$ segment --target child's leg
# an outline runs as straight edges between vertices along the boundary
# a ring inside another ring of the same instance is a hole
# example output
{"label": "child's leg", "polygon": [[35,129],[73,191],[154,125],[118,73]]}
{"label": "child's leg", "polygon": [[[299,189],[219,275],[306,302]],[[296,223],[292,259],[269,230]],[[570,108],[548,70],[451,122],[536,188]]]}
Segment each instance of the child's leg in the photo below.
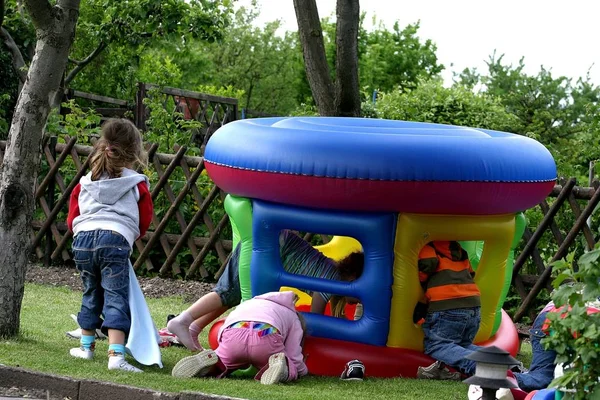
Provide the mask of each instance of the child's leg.
{"label": "child's leg", "polygon": [[227,309],[223,304],[222,300],[218,293],[213,291],[205,295],[198,300],[186,310],[176,317],[170,320],[167,325],[168,330],[177,336],[180,342],[186,347],[191,350],[196,350],[200,348],[195,345],[190,332],[190,327],[193,322],[198,319],[202,322],[206,321],[207,324],[211,315],[223,309]]}
{"label": "child's leg", "polygon": [[202,330],[209,324],[220,316],[226,311],[228,310],[228,307],[222,306],[220,308],[200,317],[193,322],[192,323],[189,328],[189,332],[195,347],[198,349],[203,349],[199,342],[198,337]]}
{"label": "child's leg", "polygon": [[129,245],[125,238],[119,234],[111,231],[98,231],[98,247],[95,254],[100,261],[102,277],[102,286],[104,290],[104,301],[103,314],[105,318],[103,328],[108,329],[109,350],[108,368],[133,372],[142,372],[141,370],[131,365],[125,361],[125,339],[131,325],[131,317],[129,305],[129,256],[130,250]]}
{"label": "child's leg", "polygon": [[473,375],[475,371],[475,362],[464,358],[473,352],[473,351],[460,346],[459,343],[463,342],[465,333],[472,324],[478,326],[478,314],[479,309],[456,309],[430,313],[427,316],[423,325],[423,330],[425,335],[424,344],[425,355],[426,354],[450,366],[458,369],[462,372],[468,375]]}
{"label": "child's leg", "polygon": [[100,273],[93,263],[93,257],[94,253],[92,249],[94,240],[93,232],[82,232],[76,238],[73,244],[73,251],[77,269],[80,271],[83,287],[83,295],[81,308],[76,320],[82,329],[82,335],[80,339],[80,347],[71,349],[70,352],[71,356],[79,358],[88,359],[93,358],[95,347],[95,329],[101,326],[102,321],[100,317],[101,316],[104,300],[104,291],[100,284]]}
{"label": "child's leg", "polygon": [[297,380],[298,374],[295,364],[289,360],[285,352],[284,340],[281,334],[277,333],[272,333],[261,337],[255,330],[248,349],[252,364],[260,371],[256,374],[255,379],[260,380],[262,384],[273,384],[283,382]]}
{"label": "child's leg", "polygon": [[247,354],[248,340],[248,335],[251,331],[247,329],[226,329],[223,333],[220,340],[219,346],[216,351],[210,350],[204,350],[195,355],[183,358],[176,364],[172,371],[172,376],[185,378],[211,376],[224,377],[235,370],[249,365],[249,359]]}
{"label": "child's leg", "polygon": [[192,338],[189,329],[193,321],[201,319],[199,324],[202,328],[216,317],[207,317],[212,313],[223,312],[227,309],[237,306],[241,301],[241,293],[239,279],[239,270],[238,266],[240,246],[237,246],[212,292],[209,293],[197,300],[192,306],[175,318],[169,321],[167,325],[168,330],[176,335],[182,344],[192,351],[202,347],[196,347],[198,344],[196,335],[196,344]]}
{"label": "child's leg", "polygon": [[108,332],[109,345],[108,356],[109,354],[108,367],[109,370],[121,370],[129,372],[141,372],[143,371],[133,366],[126,361],[125,360],[125,355],[126,351],[125,346],[125,333],[122,331],[114,329],[109,329]]}

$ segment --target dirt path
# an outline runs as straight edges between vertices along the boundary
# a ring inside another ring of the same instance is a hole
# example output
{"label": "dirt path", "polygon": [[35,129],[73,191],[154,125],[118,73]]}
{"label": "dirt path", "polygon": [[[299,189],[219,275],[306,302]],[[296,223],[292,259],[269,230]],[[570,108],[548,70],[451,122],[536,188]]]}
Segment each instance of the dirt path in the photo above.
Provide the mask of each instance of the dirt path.
{"label": "dirt path", "polygon": [[[183,296],[186,302],[193,302],[213,288],[214,284],[194,281],[185,281],[181,280],[165,279],[157,277],[151,278],[138,277],[141,288],[145,296],[149,298],[157,298],[171,296]],[[26,282],[55,286],[65,286],[77,291],[82,291],[81,279],[78,272],[75,268],[61,267],[51,267],[47,268],[36,264],[29,264],[26,276]]]}

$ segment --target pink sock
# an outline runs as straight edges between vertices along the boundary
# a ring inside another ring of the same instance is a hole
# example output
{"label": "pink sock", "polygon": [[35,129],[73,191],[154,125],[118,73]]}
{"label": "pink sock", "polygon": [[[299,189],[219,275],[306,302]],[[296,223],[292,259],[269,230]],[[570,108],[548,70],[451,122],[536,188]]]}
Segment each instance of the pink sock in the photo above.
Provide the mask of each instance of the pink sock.
{"label": "pink sock", "polygon": [[184,311],[178,316],[170,320],[167,324],[167,329],[172,333],[176,335],[180,343],[190,350],[196,350],[195,346],[189,331],[190,324],[195,320],[188,311]]}
{"label": "pink sock", "polygon": [[189,330],[189,332],[196,349],[201,350],[203,349],[202,345],[199,342],[199,335],[201,332],[201,328],[194,322],[190,325]]}

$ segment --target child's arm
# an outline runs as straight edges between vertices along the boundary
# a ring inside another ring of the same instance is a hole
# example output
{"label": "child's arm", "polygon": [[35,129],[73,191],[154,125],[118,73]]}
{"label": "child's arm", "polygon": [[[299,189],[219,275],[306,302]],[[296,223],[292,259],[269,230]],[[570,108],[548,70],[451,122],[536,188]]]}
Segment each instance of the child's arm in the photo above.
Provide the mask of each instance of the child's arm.
{"label": "child's arm", "polygon": [[426,282],[431,275],[436,271],[439,265],[439,261],[433,247],[426,245],[421,250],[419,254],[418,264],[419,278],[420,282],[422,283]]}
{"label": "child's arm", "polygon": [[78,202],[78,198],[81,190],[80,184],[77,184],[73,190],[70,197],[69,209],[67,219],[67,224],[69,231],[73,232],[73,221],[76,217],[80,215],[80,210]]}
{"label": "child's arm", "polygon": [[311,313],[314,313],[323,314],[325,310],[327,303],[322,294],[318,292],[313,292],[311,304]]}
{"label": "child's arm", "polygon": [[285,340],[285,353],[289,360],[289,361],[293,363],[297,371],[297,376],[303,376],[308,373],[308,369],[306,366],[302,352],[302,340],[304,333],[299,319],[296,319],[293,324],[287,337]]}
{"label": "child's arm", "polygon": [[149,191],[147,183],[145,182],[140,182],[137,186],[139,193],[138,210],[139,208],[139,221],[140,235],[138,239],[144,236],[150,225],[152,219],[153,211],[153,205],[151,195]]}

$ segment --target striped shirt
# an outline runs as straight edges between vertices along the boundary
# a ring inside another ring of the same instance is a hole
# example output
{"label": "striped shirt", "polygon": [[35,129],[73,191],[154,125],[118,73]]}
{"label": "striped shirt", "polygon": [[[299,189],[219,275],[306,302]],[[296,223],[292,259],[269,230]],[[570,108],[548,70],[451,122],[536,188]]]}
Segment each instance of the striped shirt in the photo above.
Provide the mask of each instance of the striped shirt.
{"label": "striped shirt", "polygon": [[425,295],[429,303],[429,312],[441,311],[445,310],[476,307],[480,306],[480,292],[472,277],[473,273],[467,252],[455,241],[436,241],[427,243],[420,252],[418,264],[419,278],[426,290]]}
{"label": "striped shirt", "polygon": [[[280,235],[280,252],[284,270],[289,273],[307,276],[314,278],[318,278],[336,280],[340,280],[340,276],[335,262],[318,251],[310,244],[289,230],[283,230]],[[325,293],[319,293],[327,303],[332,295]],[[299,289],[312,296],[313,292],[309,290]]]}

